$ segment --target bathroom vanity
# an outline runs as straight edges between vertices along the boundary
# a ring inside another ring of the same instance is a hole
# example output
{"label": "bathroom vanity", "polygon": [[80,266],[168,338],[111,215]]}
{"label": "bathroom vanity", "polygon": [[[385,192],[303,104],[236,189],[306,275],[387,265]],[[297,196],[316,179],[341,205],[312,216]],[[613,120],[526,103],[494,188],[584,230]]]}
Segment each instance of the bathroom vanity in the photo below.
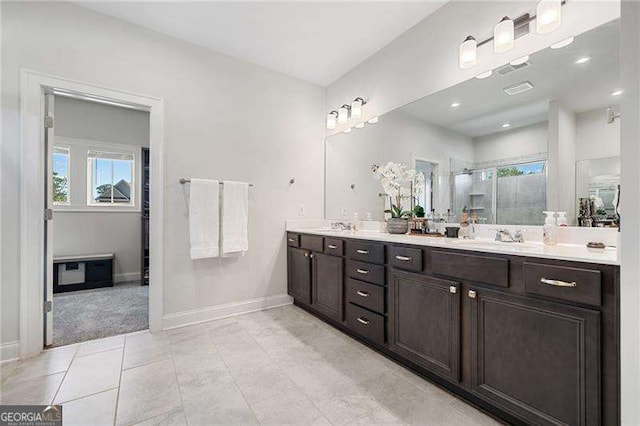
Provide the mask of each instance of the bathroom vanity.
{"label": "bathroom vanity", "polygon": [[592,425],[619,425],[619,268],[614,251],[592,250],[577,246],[548,248],[534,244],[516,245],[379,233],[303,229],[288,231],[288,290],[297,305],[401,364],[509,423]]}

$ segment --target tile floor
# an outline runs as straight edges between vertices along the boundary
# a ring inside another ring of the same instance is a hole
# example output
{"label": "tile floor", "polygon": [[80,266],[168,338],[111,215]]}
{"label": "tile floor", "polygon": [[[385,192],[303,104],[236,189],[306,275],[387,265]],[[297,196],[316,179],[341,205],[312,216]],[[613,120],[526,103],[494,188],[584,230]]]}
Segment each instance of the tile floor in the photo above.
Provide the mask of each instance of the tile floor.
{"label": "tile floor", "polygon": [[140,332],[51,349],[35,358],[3,364],[0,369],[2,379],[0,404],[34,404],[63,403],[64,425],[113,425],[304,424],[364,424],[495,425],[496,421],[294,306],[286,306],[154,334]]}

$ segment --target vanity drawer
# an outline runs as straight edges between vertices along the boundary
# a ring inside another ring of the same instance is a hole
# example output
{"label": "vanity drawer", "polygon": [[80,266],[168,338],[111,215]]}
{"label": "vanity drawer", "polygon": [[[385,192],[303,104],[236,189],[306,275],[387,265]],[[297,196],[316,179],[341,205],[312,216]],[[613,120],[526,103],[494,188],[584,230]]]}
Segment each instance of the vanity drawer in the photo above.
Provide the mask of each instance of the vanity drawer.
{"label": "vanity drawer", "polygon": [[324,241],[322,236],[302,234],[300,240],[300,247],[307,250],[318,252],[323,252],[324,248]]}
{"label": "vanity drawer", "polygon": [[384,316],[380,315],[359,307],[348,302],[346,309],[346,315],[347,325],[351,330],[372,341],[379,344],[384,345],[385,341],[385,320]]}
{"label": "vanity drawer", "polygon": [[324,253],[339,256],[343,256],[344,252],[344,241],[339,239],[331,238],[325,238],[324,243]]}
{"label": "vanity drawer", "polygon": [[432,270],[434,274],[457,278],[478,283],[482,283],[505,287],[509,287],[509,260],[500,258],[486,256],[462,254],[435,250],[432,253]]}
{"label": "vanity drawer", "polygon": [[347,241],[346,248],[347,246],[347,254],[348,258],[361,261],[380,264],[384,264],[384,245],[354,241]]}
{"label": "vanity drawer", "polygon": [[423,265],[423,250],[416,248],[411,248],[396,246],[391,246],[388,248],[389,254],[389,265],[395,268],[412,271],[421,272]]}
{"label": "vanity drawer", "polygon": [[523,277],[524,287],[526,292],[568,301],[598,306],[601,306],[601,288],[602,280],[601,271],[561,266],[553,266],[549,265],[526,262],[523,265]]}
{"label": "vanity drawer", "polygon": [[385,299],[385,287],[380,286],[352,279],[347,279],[346,288],[346,297],[347,301],[384,315]]}
{"label": "vanity drawer", "polygon": [[287,233],[287,245],[291,247],[299,247],[300,243],[300,235],[295,233]]}
{"label": "vanity drawer", "polygon": [[382,265],[377,265],[353,261],[347,261],[347,276],[359,280],[380,285],[385,285],[385,267]]}

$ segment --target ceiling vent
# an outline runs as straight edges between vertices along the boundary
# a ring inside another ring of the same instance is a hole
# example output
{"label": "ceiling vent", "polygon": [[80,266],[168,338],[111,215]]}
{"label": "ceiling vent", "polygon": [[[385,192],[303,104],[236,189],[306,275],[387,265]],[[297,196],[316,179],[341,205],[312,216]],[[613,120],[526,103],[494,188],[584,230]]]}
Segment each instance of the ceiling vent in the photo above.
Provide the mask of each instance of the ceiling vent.
{"label": "ceiling vent", "polygon": [[509,95],[514,95],[518,94],[523,93],[530,90],[534,87],[529,81],[524,81],[511,86],[507,87],[502,90]]}
{"label": "ceiling vent", "polygon": [[499,75],[506,75],[519,70],[529,67],[532,63],[528,61],[521,64],[515,65],[507,64],[501,67],[496,70]]}

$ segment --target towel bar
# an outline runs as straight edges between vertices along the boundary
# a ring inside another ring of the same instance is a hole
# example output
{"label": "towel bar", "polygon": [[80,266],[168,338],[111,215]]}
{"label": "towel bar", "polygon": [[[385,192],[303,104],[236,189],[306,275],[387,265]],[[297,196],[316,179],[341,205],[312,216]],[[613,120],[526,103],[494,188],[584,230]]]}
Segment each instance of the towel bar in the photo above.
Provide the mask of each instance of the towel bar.
{"label": "towel bar", "polygon": [[[184,184],[192,182],[191,181],[191,179],[186,178],[182,178],[179,180],[180,184]],[[251,187],[255,186],[251,183],[249,183],[249,186]],[[223,185],[223,181],[219,182],[220,185]]]}

